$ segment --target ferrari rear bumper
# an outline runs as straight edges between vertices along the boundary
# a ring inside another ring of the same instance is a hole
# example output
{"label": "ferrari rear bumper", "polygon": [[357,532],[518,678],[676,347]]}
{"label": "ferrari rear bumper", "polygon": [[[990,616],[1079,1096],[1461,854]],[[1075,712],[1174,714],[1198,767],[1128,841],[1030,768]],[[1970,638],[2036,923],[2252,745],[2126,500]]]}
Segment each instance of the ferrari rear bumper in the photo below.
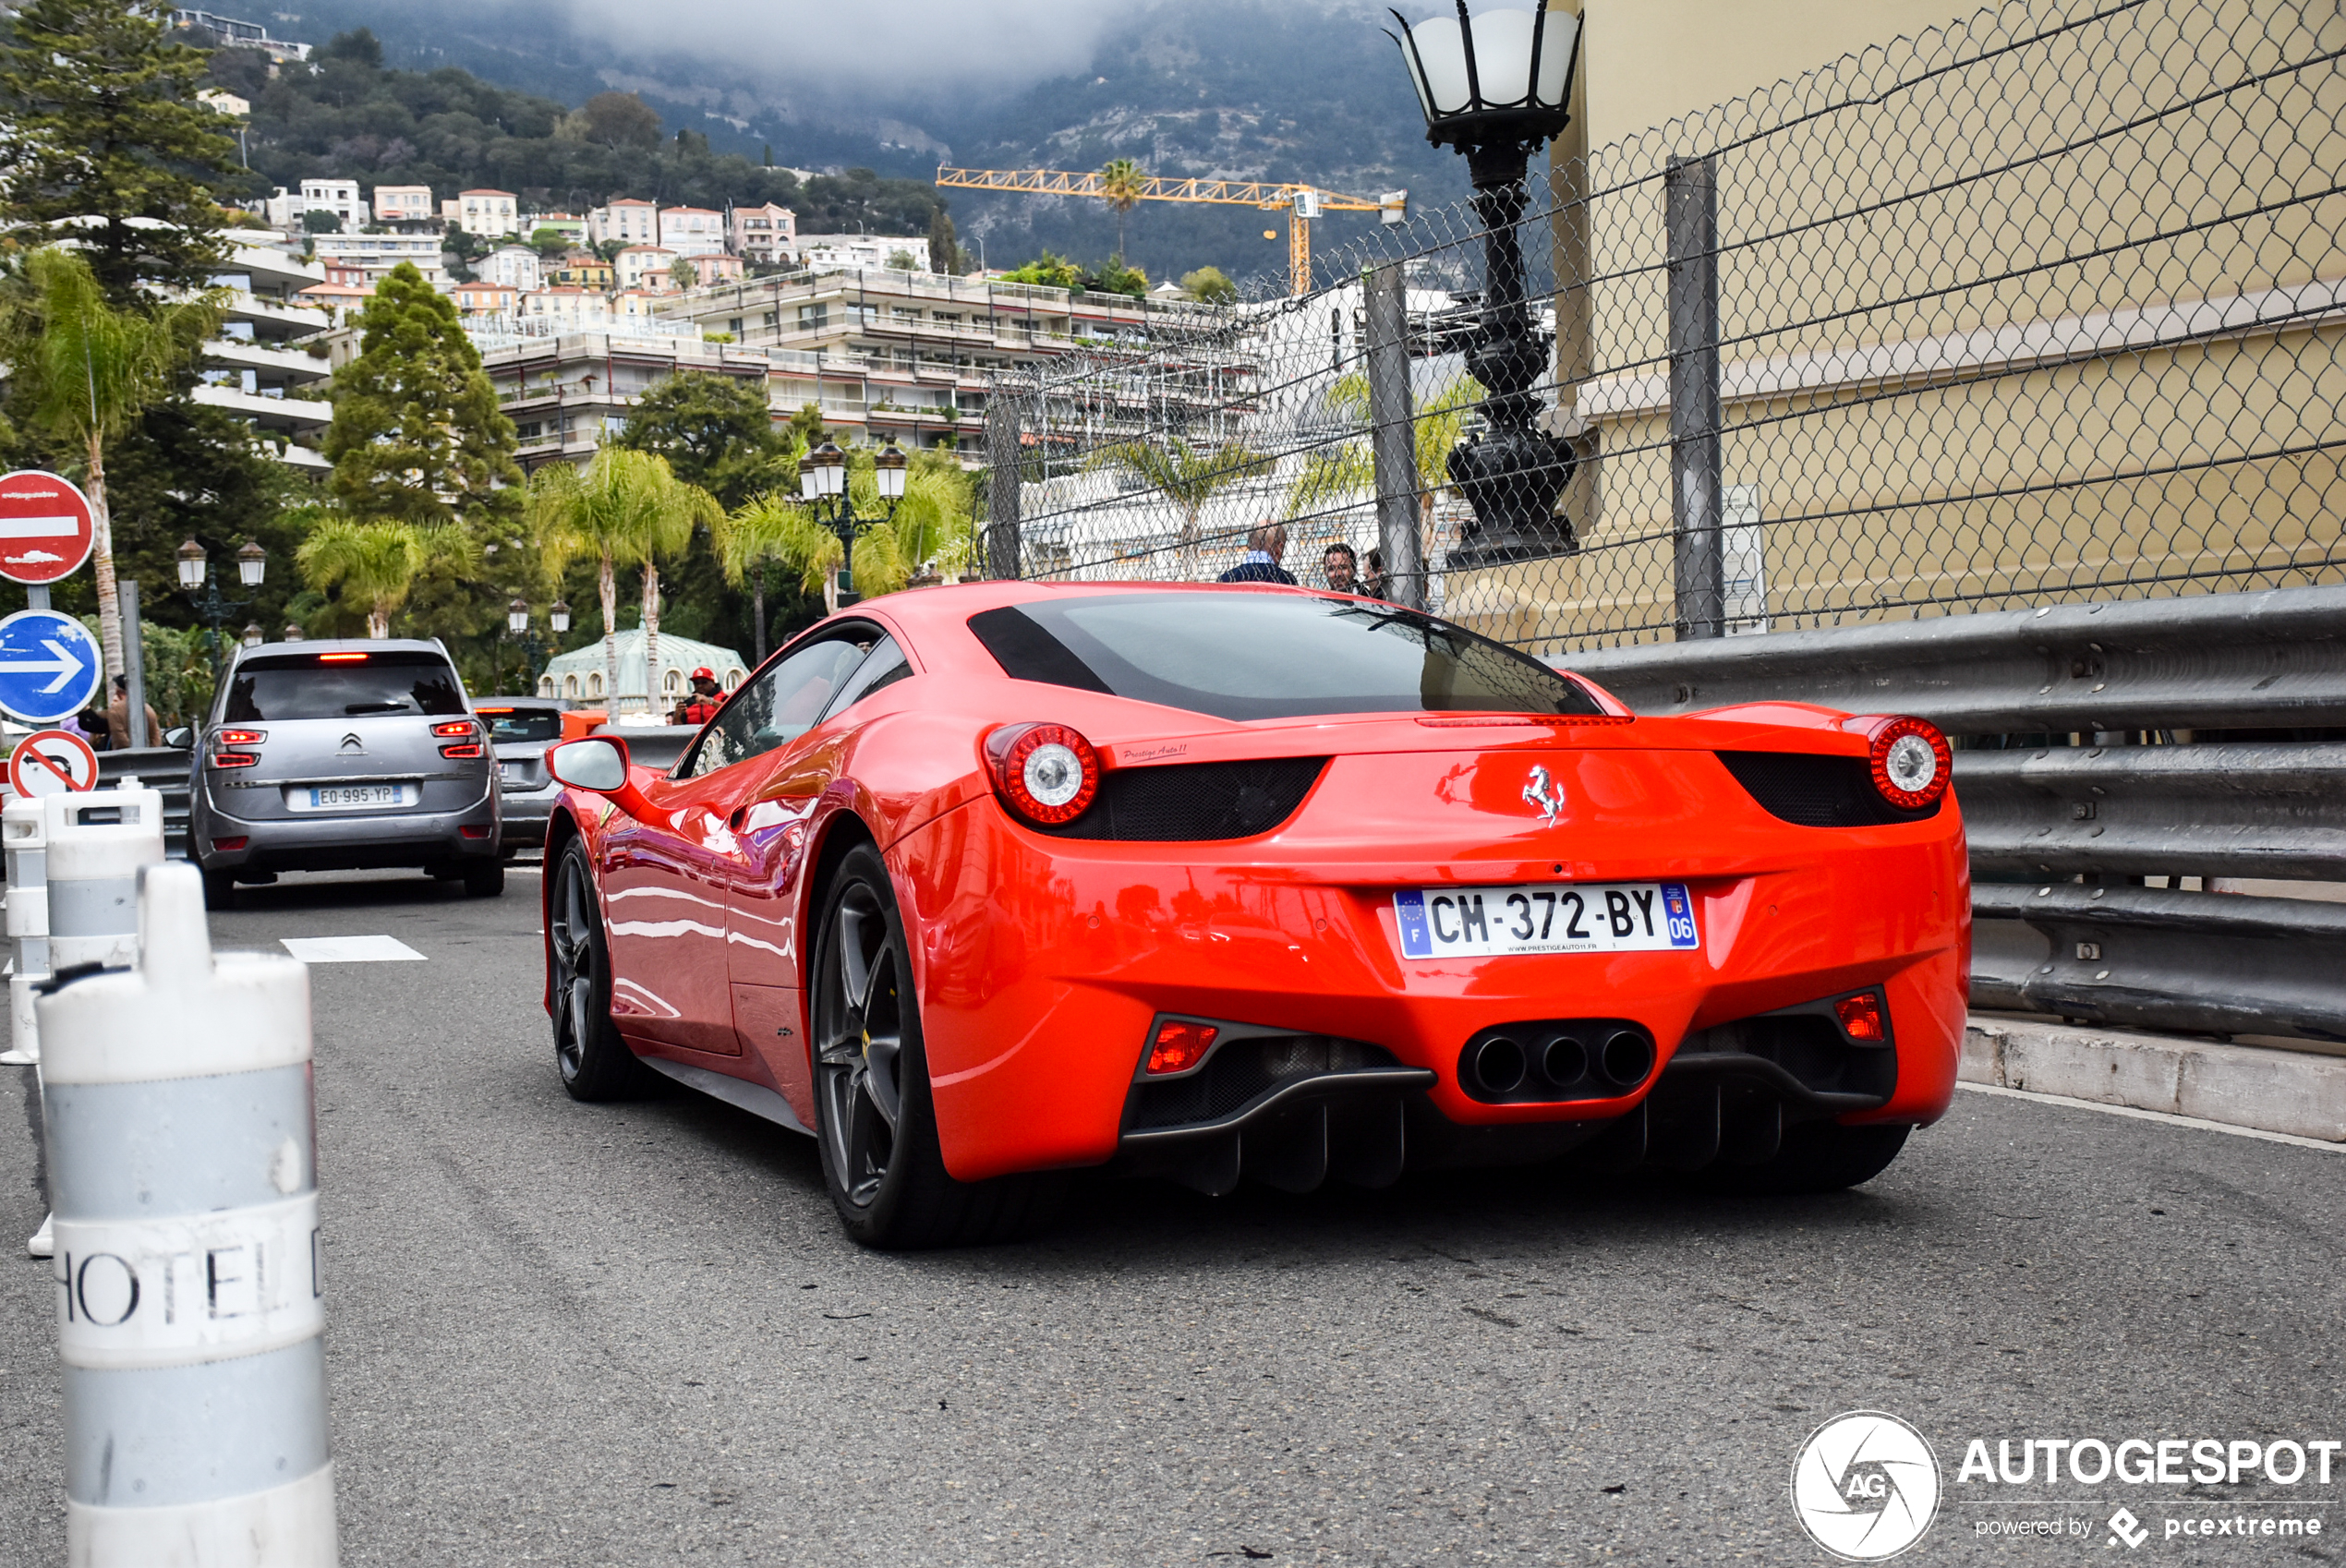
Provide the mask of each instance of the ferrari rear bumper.
{"label": "ferrari rear bumper", "polygon": [[[1242,1175],[1286,1187],[1389,1178],[1401,1165],[1511,1164],[1588,1147],[1591,1159],[1682,1166],[1766,1158],[1784,1128],[1813,1118],[1917,1125],[1937,1119],[1952,1098],[1968,969],[1967,882],[1959,821],[1830,833],[1803,828],[1787,847],[1740,827],[1728,846],[1566,862],[1552,858],[1331,862],[1282,851],[1276,838],[1226,845],[1068,842],[1025,834],[987,800],[941,817],[889,850],[913,946],[942,1152],[957,1177],[1118,1163],[1220,1190]],[[1393,902],[1396,889],[1450,881],[1492,884],[1552,880],[1684,882],[1695,905],[1699,947],[1428,961],[1406,959]],[[1295,1074],[1176,1123],[1143,1116],[1140,1066],[1155,1021],[1167,1014],[1239,1022],[1253,1036],[1355,1043],[1381,1059]],[[1861,992],[1879,997],[1887,1038],[1868,1044],[1767,1023]],[[1591,1060],[1602,1059],[1608,1031],[1639,1039],[1616,1071],[1541,1077],[1547,1046],[1585,1023]],[[1517,1038],[1526,1067],[1515,1087],[1477,1081],[1470,1049],[1497,1034]]]}

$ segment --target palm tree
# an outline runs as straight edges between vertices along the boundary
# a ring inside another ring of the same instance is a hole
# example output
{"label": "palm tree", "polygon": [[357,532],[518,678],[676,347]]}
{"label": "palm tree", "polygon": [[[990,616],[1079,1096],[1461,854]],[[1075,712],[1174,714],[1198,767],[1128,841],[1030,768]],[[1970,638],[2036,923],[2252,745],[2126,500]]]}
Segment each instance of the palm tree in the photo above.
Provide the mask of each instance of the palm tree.
{"label": "palm tree", "polygon": [[606,691],[616,713],[618,673],[615,634],[617,569],[640,563],[645,569],[647,703],[657,701],[658,555],[678,553],[688,546],[694,525],[706,521],[715,526],[723,519],[721,510],[707,492],[675,478],[665,457],[606,446],[583,468],[554,463],[540,469],[531,479],[526,513],[549,572],[559,574],[573,558],[590,553],[599,562],[599,587],[605,631]]}
{"label": "palm tree", "polygon": [[405,601],[417,579],[433,563],[467,549],[461,535],[451,529],[426,529],[406,522],[365,522],[333,513],[315,521],[296,555],[307,585],[321,592],[341,586],[345,603],[356,601],[367,605],[368,635],[375,640],[391,636],[391,617]]}
{"label": "palm tree", "polygon": [[1167,497],[1180,509],[1179,571],[1180,580],[1193,580],[1197,577],[1202,509],[1216,492],[1245,478],[1270,472],[1272,459],[1234,442],[1210,451],[1196,447],[1177,437],[1167,437],[1162,446],[1137,440],[1116,443],[1095,452],[1085,464],[1086,468],[1119,467]]}
{"label": "palm tree", "polygon": [[85,451],[85,485],[93,514],[93,550],[102,645],[108,678],[123,673],[123,655],[104,466],[104,443],[174,392],[177,376],[217,329],[225,290],[213,290],[189,299],[117,309],[111,306],[86,260],[70,251],[46,247],[25,257],[19,284],[0,306],[0,346],[14,377],[26,388],[31,422],[57,438],[80,441]]}
{"label": "palm tree", "polygon": [[[870,599],[902,588],[914,572],[932,562],[946,572],[960,570],[974,551],[973,489],[968,476],[950,460],[922,452],[913,456],[903,496],[889,520],[867,525],[856,537],[852,573],[861,597]],[[779,491],[757,496],[728,516],[716,533],[718,557],[728,582],[739,587],[765,563],[777,563],[796,573],[805,592],[826,592],[841,559],[838,537],[806,508]],[[860,516],[875,517],[882,511],[869,452],[859,451],[849,453],[851,497]]]}
{"label": "palm tree", "polygon": [[1116,211],[1118,225],[1118,259],[1121,261],[1125,254],[1125,228],[1127,215],[1143,197],[1148,177],[1135,162],[1126,157],[1108,162],[1099,172],[1100,192]]}
{"label": "palm tree", "polygon": [[[1471,376],[1458,376],[1439,388],[1416,413],[1413,432],[1414,463],[1419,482],[1418,501],[1421,530],[1430,533],[1434,497],[1447,482],[1447,457],[1458,442],[1466,418],[1480,401],[1483,389]],[[1298,513],[1341,501],[1362,491],[1374,492],[1376,482],[1371,443],[1353,441],[1311,455],[1286,499],[1289,512]],[[1366,424],[1371,405],[1367,377],[1355,373],[1341,377],[1325,396],[1331,407]]]}

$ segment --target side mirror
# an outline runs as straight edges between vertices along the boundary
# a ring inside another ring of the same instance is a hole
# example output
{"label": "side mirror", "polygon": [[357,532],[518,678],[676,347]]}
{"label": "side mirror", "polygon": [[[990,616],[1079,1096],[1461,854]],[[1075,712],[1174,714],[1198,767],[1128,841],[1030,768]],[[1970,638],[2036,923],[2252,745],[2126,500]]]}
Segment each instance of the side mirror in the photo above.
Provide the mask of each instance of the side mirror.
{"label": "side mirror", "polygon": [[165,730],[162,737],[162,744],[167,748],[187,750],[192,747],[194,736],[192,729],[186,727],[176,727]]}
{"label": "side mirror", "polygon": [[597,735],[561,742],[544,754],[549,772],[559,782],[573,788],[608,794],[621,790],[627,785],[629,758],[625,742],[618,738]]}

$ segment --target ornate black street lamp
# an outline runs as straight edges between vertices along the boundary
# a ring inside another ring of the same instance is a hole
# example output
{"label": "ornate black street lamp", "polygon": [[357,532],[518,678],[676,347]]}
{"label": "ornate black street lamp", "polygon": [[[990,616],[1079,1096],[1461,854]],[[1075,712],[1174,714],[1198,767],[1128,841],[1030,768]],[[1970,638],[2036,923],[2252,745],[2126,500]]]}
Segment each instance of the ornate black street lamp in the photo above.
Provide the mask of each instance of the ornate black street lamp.
{"label": "ornate black street lamp", "polygon": [[828,440],[807,452],[800,464],[802,497],[820,522],[837,536],[842,547],[842,561],[836,578],[838,608],[843,608],[860,599],[853,585],[852,557],[855,536],[864,524],[891,519],[905,489],[907,457],[891,443],[875,456],[877,489],[886,512],[881,518],[859,518],[854,512],[847,474],[847,453]]}
{"label": "ornate black street lamp", "polygon": [[[176,553],[178,584],[190,598],[195,612],[207,625],[207,645],[216,683],[224,658],[221,629],[233,612],[249,608],[252,598],[228,599],[220,594],[217,581],[208,577],[208,555],[200,544],[191,537],[184,542]],[[240,585],[247,588],[258,588],[265,577],[266,551],[249,539],[236,552]],[[248,639],[247,645],[257,645],[258,638]]]}
{"label": "ornate black street lamp", "polygon": [[[550,645],[541,643],[535,630],[530,609],[526,599],[517,597],[510,602],[507,626],[510,633],[521,644],[526,669],[525,694],[535,691],[540,669],[540,655]],[[566,633],[570,624],[570,610],[566,602],[559,598],[550,607],[549,624],[555,638]]]}
{"label": "ornate black street lamp", "polygon": [[1485,230],[1485,287],[1467,368],[1486,391],[1480,406],[1490,432],[1452,451],[1446,468],[1477,513],[1450,564],[1469,568],[1577,551],[1580,547],[1569,522],[1555,517],[1554,506],[1576,464],[1572,448],[1536,428],[1542,404],[1533,388],[1552,371],[1552,338],[1532,326],[1518,229],[1526,203],[1525,183],[1530,154],[1565,127],[1580,21],[1565,12],[1486,6],[1470,13],[1468,0],[1457,0],[1456,19],[1441,15],[1412,25],[1395,12],[1403,30],[1397,37],[1418,93],[1432,144],[1449,146],[1468,158],[1478,217]]}

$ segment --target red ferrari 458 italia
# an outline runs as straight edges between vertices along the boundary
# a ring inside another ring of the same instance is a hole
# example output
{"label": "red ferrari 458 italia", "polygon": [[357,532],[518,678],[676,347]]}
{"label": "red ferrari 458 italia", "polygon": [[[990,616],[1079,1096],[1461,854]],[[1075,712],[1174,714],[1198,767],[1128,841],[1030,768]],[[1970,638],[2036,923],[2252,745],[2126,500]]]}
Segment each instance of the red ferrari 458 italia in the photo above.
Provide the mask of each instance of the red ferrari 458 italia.
{"label": "red ferrari 458 italia", "polygon": [[626,1096],[660,1073],[817,1139],[831,1197],[856,1238],[884,1248],[983,1240],[1023,1227],[1055,1173],[1105,1166],[1225,1193],[1249,1176],[1286,1189],[1394,1181],[1408,1165],[1528,1164],[1571,1153],[1603,1169],[1643,1164],[1775,1190],[1838,1188],[1870,1178],[1950,1103],[1965,1007],[1970,898],[1946,741],[1928,722],[1782,703],[1639,718],[1591,683],[1444,621],[1380,602],[1280,587],[997,583],[910,591],[840,612],[780,651],[732,696],[667,773],[630,765],[623,740],[596,735],[552,750],[566,792],[548,835],[546,989],[562,1081],[581,1101]]}

